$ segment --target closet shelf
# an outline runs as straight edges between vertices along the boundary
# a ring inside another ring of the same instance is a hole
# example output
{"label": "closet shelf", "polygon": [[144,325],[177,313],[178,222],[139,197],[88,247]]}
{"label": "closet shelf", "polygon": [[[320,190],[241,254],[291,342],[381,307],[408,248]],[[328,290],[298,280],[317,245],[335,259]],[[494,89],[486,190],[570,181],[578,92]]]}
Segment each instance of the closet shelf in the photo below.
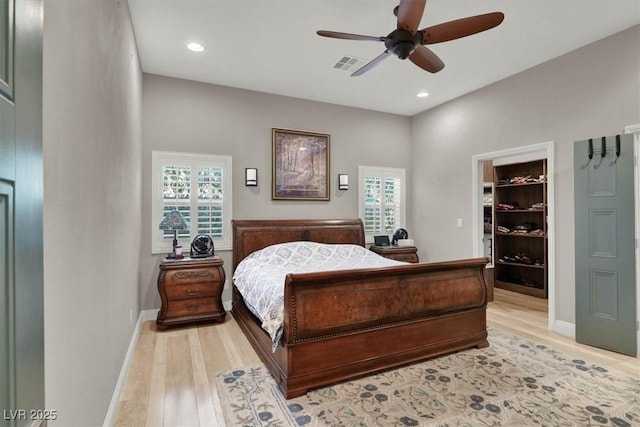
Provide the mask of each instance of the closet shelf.
{"label": "closet shelf", "polygon": [[503,184],[496,184],[495,186],[496,188],[513,187],[533,186],[538,185],[543,185],[547,183],[545,182],[527,182],[525,183]]}
{"label": "closet shelf", "polygon": [[495,232],[496,235],[505,236],[515,237],[534,238],[546,238],[546,235],[540,234],[521,233],[513,232],[509,233],[499,232]]}
{"label": "closet shelf", "polygon": [[497,213],[527,213],[538,212],[543,213],[546,211],[543,209],[495,209],[496,214]]}
{"label": "closet shelf", "polygon": [[543,264],[538,265],[532,264],[516,263],[510,262],[506,262],[498,260],[497,264],[513,266],[519,267],[532,268],[544,269],[546,266]]}
{"label": "closet shelf", "polygon": [[525,285],[521,284],[498,280],[495,281],[495,286],[499,288],[511,291],[529,295],[541,298],[547,298],[547,293],[545,289],[538,287]]}

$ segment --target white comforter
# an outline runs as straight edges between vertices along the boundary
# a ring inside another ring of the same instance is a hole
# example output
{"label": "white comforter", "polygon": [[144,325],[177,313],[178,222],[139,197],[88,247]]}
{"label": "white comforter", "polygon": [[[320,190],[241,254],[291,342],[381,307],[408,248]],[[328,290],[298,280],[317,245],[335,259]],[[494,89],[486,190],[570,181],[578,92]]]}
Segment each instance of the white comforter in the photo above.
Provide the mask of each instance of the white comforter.
{"label": "white comforter", "polygon": [[242,295],[247,306],[262,322],[262,327],[271,336],[274,351],[281,339],[284,311],[284,281],[287,273],[298,273],[365,268],[401,265],[406,263],[385,258],[357,245],[337,244],[324,244],[312,242],[291,242],[271,246],[254,252],[239,263],[234,273],[233,282]]}

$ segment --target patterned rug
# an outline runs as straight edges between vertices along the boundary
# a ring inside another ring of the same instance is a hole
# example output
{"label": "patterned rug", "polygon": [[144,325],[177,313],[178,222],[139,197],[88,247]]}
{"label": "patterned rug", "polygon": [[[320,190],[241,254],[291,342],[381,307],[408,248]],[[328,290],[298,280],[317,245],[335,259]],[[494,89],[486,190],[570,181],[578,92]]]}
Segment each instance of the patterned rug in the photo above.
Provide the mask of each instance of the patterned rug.
{"label": "patterned rug", "polygon": [[612,374],[605,368],[581,360],[571,359],[550,348],[492,328],[489,332],[490,347],[465,351],[360,379],[309,392],[306,396],[285,400],[265,367],[260,365],[217,374],[217,385],[228,426],[490,426],[640,426],[640,380]]}

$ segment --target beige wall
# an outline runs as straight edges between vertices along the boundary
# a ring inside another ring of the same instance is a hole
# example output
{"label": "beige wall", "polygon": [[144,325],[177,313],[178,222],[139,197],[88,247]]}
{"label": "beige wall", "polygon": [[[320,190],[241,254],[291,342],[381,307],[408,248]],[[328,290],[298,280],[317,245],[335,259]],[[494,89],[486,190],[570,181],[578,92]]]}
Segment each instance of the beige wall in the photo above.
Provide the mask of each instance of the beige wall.
{"label": "beige wall", "polygon": [[[478,154],[555,140],[556,172],[556,318],[574,324],[574,305],[573,141],[622,133],[626,125],[640,124],[640,25],[630,29],[580,49],[416,116],[412,118],[412,207],[416,236],[421,245],[421,258],[434,261],[473,255],[471,156]],[[456,218],[463,218],[464,229],[456,229]]]}
{"label": "beige wall", "polygon": [[[160,304],[156,283],[158,264],[163,255],[151,255],[151,232],[157,232],[157,224],[151,224],[151,150],[158,150],[230,155],[233,159],[233,217],[238,219],[261,218],[357,218],[357,165],[400,167],[409,169],[410,163],[410,119],[406,117],[351,108],[153,75],[145,74],[143,86],[142,219],[141,263],[142,273],[141,299],[143,309],[159,308]],[[331,201],[325,202],[271,201],[271,127],[316,131],[331,134],[330,169]],[[258,167],[259,184],[257,188],[244,186],[244,171],[246,167]],[[337,188],[337,173],[345,173],[350,175],[350,190],[341,192]],[[231,259],[229,251],[220,253],[225,263],[228,283],[231,278]],[[222,299],[230,299],[228,285]],[[407,227],[411,230],[409,216]]]}
{"label": "beige wall", "polygon": [[95,1],[57,0],[44,2],[44,92],[43,97],[44,219],[45,361],[45,409],[56,410],[59,419],[49,425],[72,426],[102,425],[124,358],[134,326],[130,322],[130,309],[137,320],[139,308],[140,181],[141,147],[141,105],[142,75],[126,1],[103,0]]}

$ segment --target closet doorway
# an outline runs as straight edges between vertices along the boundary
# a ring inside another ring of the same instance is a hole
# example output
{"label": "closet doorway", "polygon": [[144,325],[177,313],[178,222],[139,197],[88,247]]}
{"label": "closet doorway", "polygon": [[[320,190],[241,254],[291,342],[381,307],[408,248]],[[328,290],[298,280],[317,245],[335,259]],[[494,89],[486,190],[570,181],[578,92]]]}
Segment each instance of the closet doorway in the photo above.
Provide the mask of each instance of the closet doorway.
{"label": "closet doorway", "polygon": [[486,251],[485,244],[483,199],[486,190],[484,172],[485,161],[490,161],[494,164],[502,164],[519,163],[537,160],[546,159],[547,167],[547,224],[548,258],[547,272],[548,276],[548,329],[568,335],[573,335],[573,330],[560,330],[556,324],[555,311],[555,224],[554,181],[555,168],[554,153],[554,141],[536,144],[476,155],[472,157],[473,201],[473,250],[474,256],[485,256]]}

